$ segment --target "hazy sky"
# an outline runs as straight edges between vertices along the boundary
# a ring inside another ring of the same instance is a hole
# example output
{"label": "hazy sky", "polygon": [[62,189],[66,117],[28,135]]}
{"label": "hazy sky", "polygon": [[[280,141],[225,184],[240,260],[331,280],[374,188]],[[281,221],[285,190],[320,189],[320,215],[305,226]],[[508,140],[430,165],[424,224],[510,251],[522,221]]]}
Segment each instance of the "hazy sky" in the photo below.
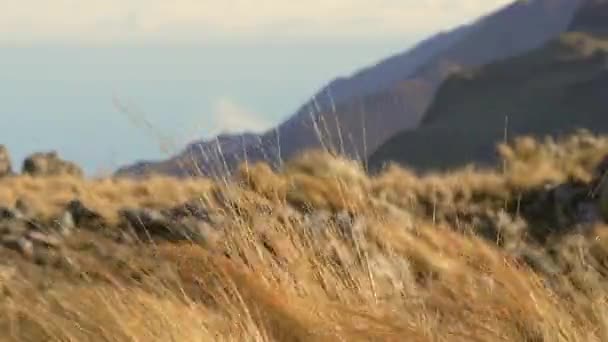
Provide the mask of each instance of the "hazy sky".
{"label": "hazy sky", "polygon": [[305,1],[257,0],[0,0],[0,119],[0,144],[6,144],[12,152],[15,165],[19,166],[24,155],[33,151],[53,149],[84,166],[89,173],[105,170],[142,158],[159,158],[164,156],[159,146],[166,136],[172,138],[174,150],[190,139],[201,138],[226,130],[264,129],[285,118],[328,80],[345,75],[408,47],[429,34],[467,22],[511,1],[505,0],[312,0]]}
{"label": "hazy sky", "polygon": [[311,37],[325,39],[400,36],[426,32],[452,26],[509,2],[505,0],[315,0],[300,1],[268,0],[38,0],[2,0],[0,4],[1,38],[6,41],[32,41],[63,40],[88,42],[95,41],[144,40],[199,41],[203,39],[231,39],[235,38],[262,39],[274,38],[307,39]]}

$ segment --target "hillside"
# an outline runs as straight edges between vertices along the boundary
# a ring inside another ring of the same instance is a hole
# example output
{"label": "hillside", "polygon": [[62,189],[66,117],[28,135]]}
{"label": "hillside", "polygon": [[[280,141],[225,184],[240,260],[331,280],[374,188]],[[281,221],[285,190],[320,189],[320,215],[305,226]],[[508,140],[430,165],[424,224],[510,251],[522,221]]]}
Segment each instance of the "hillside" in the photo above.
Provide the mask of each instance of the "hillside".
{"label": "hillside", "polygon": [[225,180],[153,178],[144,181],[112,179],[89,180],[69,175],[7,175],[0,178],[0,331],[2,341],[263,341],[417,341],[522,341],[595,342],[606,341],[608,318],[604,309],[608,295],[608,187],[602,176],[608,169],[608,137],[579,134],[549,144],[524,137],[500,149],[507,158],[505,171],[472,168],[418,177],[408,169],[394,168],[375,176],[367,176],[359,163],[318,151],[299,155],[274,173],[267,164],[254,164]]}
{"label": "hillside", "polygon": [[[607,56],[608,42],[603,34],[582,21],[591,5],[585,5],[567,33],[540,48],[528,53],[499,62],[461,72],[453,76],[443,84],[418,129],[405,131],[393,137],[372,154],[369,160],[370,169],[377,170],[387,161],[397,161],[423,170],[459,166],[474,162],[488,165],[496,161],[495,147],[504,137],[506,126],[508,135],[530,134],[535,136],[564,134],[580,128],[587,128],[595,132],[608,132],[608,115],[606,117],[608,80]],[[606,8],[592,7],[592,13],[605,13]]]}
{"label": "hillside", "polygon": [[[391,136],[404,129],[417,127],[441,82],[452,73],[466,67],[479,65],[516,55],[537,47],[564,31],[569,24],[578,5],[578,0],[535,0],[531,1],[517,1],[473,23],[428,39],[406,53],[390,58],[347,79],[337,79],[319,92],[286,121],[264,134],[253,144],[243,144],[240,153],[206,161],[200,157],[191,157],[191,146],[177,156],[161,162],[143,162],[134,167],[126,166],[117,171],[118,175],[140,174],[144,171],[178,174],[215,174],[216,165],[226,165],[228,170],[232,170],[246,156],[250,161],[265,160],[277,164],[308,148],[321,146],[363,159]],[[217,148],[215,141],[207,141],[196,145],[208,155],[213,155]],[[242,141],[241,137],[234,136],[236,142]]]}

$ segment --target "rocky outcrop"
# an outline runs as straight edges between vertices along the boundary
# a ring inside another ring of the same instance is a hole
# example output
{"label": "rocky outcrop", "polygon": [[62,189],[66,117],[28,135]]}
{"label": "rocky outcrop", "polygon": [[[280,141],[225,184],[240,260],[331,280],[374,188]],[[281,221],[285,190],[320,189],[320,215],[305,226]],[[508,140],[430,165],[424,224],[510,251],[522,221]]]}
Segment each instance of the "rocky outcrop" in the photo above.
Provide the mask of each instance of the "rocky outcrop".
{"label": "rocky outcrop", "polygon": [[36,221],[34,218],[27,217],[17,209],[2,207],[0,211],[0,246],[18,252],[27,259],[35,262],[39,264],[47,264],[59,261],[62,245],[62,237],[59,231],[54,229],[45,229],[46,225]]}
{"label": "rocky outcrop", "polygon": [[40,152],[32,154],[24,160],[21,173],[33,176],[50,176],[67,175],[79,177],[83,177],[84,173],[82,169],[79,166],[72,162],[61,159],[55,151],[49,152]]}
{"label": "rocky outcrop", "polygon": [[[376,203],[369,203],[376,209],[368,210],[364,209],[354,212],[329,210],[322,207],[300,208],[293,203],[264,201],[262,197],[253,197],[258,191],[218,186],[213,197],[203,198],[167,208],[146,208],[142,207],[124,208],[118,212],[118,221],[109,221],[83,200],[75,199],[69,202],[53,220],[42,221],[22,208],[28,207],[27,203],[0,208],[0,256],[11,253],[41,265],[78,265],[70,256],[91,253],[104,260],[111,257],[116,246],[136,254],[153,245],[194,244],[202,246],[212,253],[220,253],[230,258],[239,258],[229,246],[234,232],[246,228],[254,244],[274,256],[282,256],[280,249],[286,247],[277,242],[277,231],[273,226],[294,228],[321,242],[328,233],[346,241],[354,241],[364,236],[377,219],[397,222],[404,230],[435,217],[434,205],[421,213],[400,207],[386,207],[386,212]],[[456,217],[437,215],[438,223],[465,229],[470,225],[480,237],[495,243],[508,253],[532,266],[532,268],[547,274],[555,273],[556,267],[548,256],[539,252],[546,240],[584,230],[589,230],[602,221],[608,222],[608,216],[602,216],[602,208],[608,205],[608,182],[603,181],[608,163],[608,158],[600,162],[592,181],[567,182],[539,187],[521,194],[514,202],[505,203],[502,199],[497,207],[487,201],[493,194],[480,193],[481,199],[468,201],[464,212],[457,211]],[[474,201],[484,201],[480,211],[473,211]],[[313,177],[322,178],[324,169],[320,167]],[[359,174],[348,176],[357,180]]]}
{"label": "rocky outcrop", "polygon": [[[21,171],[23,175],[38,176],[55,176],[66,175],[78,177],[83,177],[84,173],[82,168],[73,162],[67,161],[59,157],[56,151],[51,151],[49,152],[39,152],[31,154],[24,160]],[[0,144],[0,178],[14,175],[10,154],[6,146]]]}
{"label": "rocky outcrop", "polygon": [[8,176],[13,174],[11,161],[10,156],[8,150],[4,145],[0,145],[0,177],[3,177]]}
{"label": "rocky outcrop", "polygon": [[175,242],[180,241],[204,242],[213,229],[207,220],[198,219],[192,216],[178,220],[174,220],[165,212],[148,209],[124,209],[119,213],[127,222],[137,237],[141,239],[150,239],[159,238],[167,241],[171,241]]}
{"label": "rocky outcrop", "polygon": [[152,243],[161,241],[170,242],[188,241],[204,245],[214,238],[218,230],[220,221],[201,214],[208,211],[201,205],[188,204],[165,210],[156,210],[144,208],[125,208],[119,212],[120,220],[112,223],[78,199],[74,199],[65,206],[63,213],[52,219],[41,219],[32,213],[28,214],[21,211],[16,205],[12,207],[0,207],[0,250],[4,249],[16,252],[26,259],[41,265],[58,264],[70,254],[70,242],[81,240],[83,235],[93,236],[93,244],[97,245],[111,241],[115,244]]}
{"label": "rocky outcrop", "polygon": [[527,223],[527,234],[536,241],[543,243],[551,236],[558,236],[570,233],[574,230],[579,232],[591,229],[595,224],[603,222],[608,224],[608,155],[598,165],[594,173],[594,178],[589,182],[571,180],[560,184],[547,184],[541,187],[524,192],[509,205],[513,215],[521,216]]}

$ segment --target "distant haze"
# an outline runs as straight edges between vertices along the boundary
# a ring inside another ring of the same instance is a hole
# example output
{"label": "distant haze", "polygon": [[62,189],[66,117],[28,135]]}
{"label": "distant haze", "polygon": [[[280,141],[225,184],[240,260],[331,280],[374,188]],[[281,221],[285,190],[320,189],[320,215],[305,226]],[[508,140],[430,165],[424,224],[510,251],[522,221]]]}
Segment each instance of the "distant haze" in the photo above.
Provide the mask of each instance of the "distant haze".
{"label": "distant haze", "polygon": [[68,41],[72,42],[167,41],[216,41],[239,40],[261,41],[278,39],[289,40],[311,39],[318,40],[343,40],[378,39],[423,33],[451,27],[512,1],[506,0],[315,0],[301,1],[267,0],[172,0],[0,0],[0,41],[13,42]]}
{"label": "distant haze", "polygon": [[[238,0],[233,14],[243,18],[243,26],[236,25],[237,21],[212,22],[205,9],[214,9],[211,1],[178,0],[164,15],[160,1],[142,1],[0,0],[0,99],[0,144],[7,145],[17,166],[26,154],[41,150],[57,150],[61,155],[82,165],[90,175],[137,160],[165,157],[161,147],[168,141],[169,152],[174,152],[189,141],[211,136],[222,131],[263,130],[284,119],[325,83],[338,76],[346,75],[390,55],[404,50],[424,36],[469,20],[509,1],[502,0],[462,0],[457,7],[452,0],[351,2],[329,1],[316,4],[319,15],[282,4],[271,11],[273,0],[262,1],[259,14]],[[415,20],[421,13],[438,20]],[[367,14],[364,9],[373,3],[377,9]],[[397,21],[399,9],[405,23]],[[408,11],[403,2],[415,6]],[[294,26],[289,29],[290,17]]]}
{"label": "distant haze", "polygon": [[[63,47],[39,46],[23,48],[0,48],[0,58],[4,67],[0,70],[0,116],[3,122],[0,131],[0,143],[7,144],[16,163],[28,153],[39,150],[54,149],[84,166],[89,173],[118,166],[140,158],[153,158],[165,157],[160,147],[163,137],[172,138],[177,149],[188,141],[228,130],[263,130],[278,121],[307,99],[321,85],[336,74],[347,73],[409,44],[404,42],[322,45],[304,44],[256,46],[157,46]],[[114,98],[127,107],[127,114],[114,104]]]}

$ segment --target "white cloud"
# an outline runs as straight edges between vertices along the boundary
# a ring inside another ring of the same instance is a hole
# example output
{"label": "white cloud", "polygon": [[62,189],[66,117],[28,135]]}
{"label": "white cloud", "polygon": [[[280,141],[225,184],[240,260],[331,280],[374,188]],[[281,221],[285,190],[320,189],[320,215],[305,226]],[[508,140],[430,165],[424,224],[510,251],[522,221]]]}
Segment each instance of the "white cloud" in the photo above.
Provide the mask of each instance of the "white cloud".
{"label": "white cloud", "polygon": [[272,123],[264,119],[262,115],[253,112],[245,108],[234,101],[227,97],[222,97],[217,100],[212,111],[211,126],[208,133],[212,136],[222,133],[233,133],[245,131],[260,132],[271,127]]}
{"label": "white cloud", "polygon": [[161,40],[239,39],[302,38],[348,38],[377,37],[427,32],[450,27],[470,20],[512,1],[508,0],[311,0],[304,1],[284,0],[48,0],[0,0],[0,41],[56,40],[81,41]]}

